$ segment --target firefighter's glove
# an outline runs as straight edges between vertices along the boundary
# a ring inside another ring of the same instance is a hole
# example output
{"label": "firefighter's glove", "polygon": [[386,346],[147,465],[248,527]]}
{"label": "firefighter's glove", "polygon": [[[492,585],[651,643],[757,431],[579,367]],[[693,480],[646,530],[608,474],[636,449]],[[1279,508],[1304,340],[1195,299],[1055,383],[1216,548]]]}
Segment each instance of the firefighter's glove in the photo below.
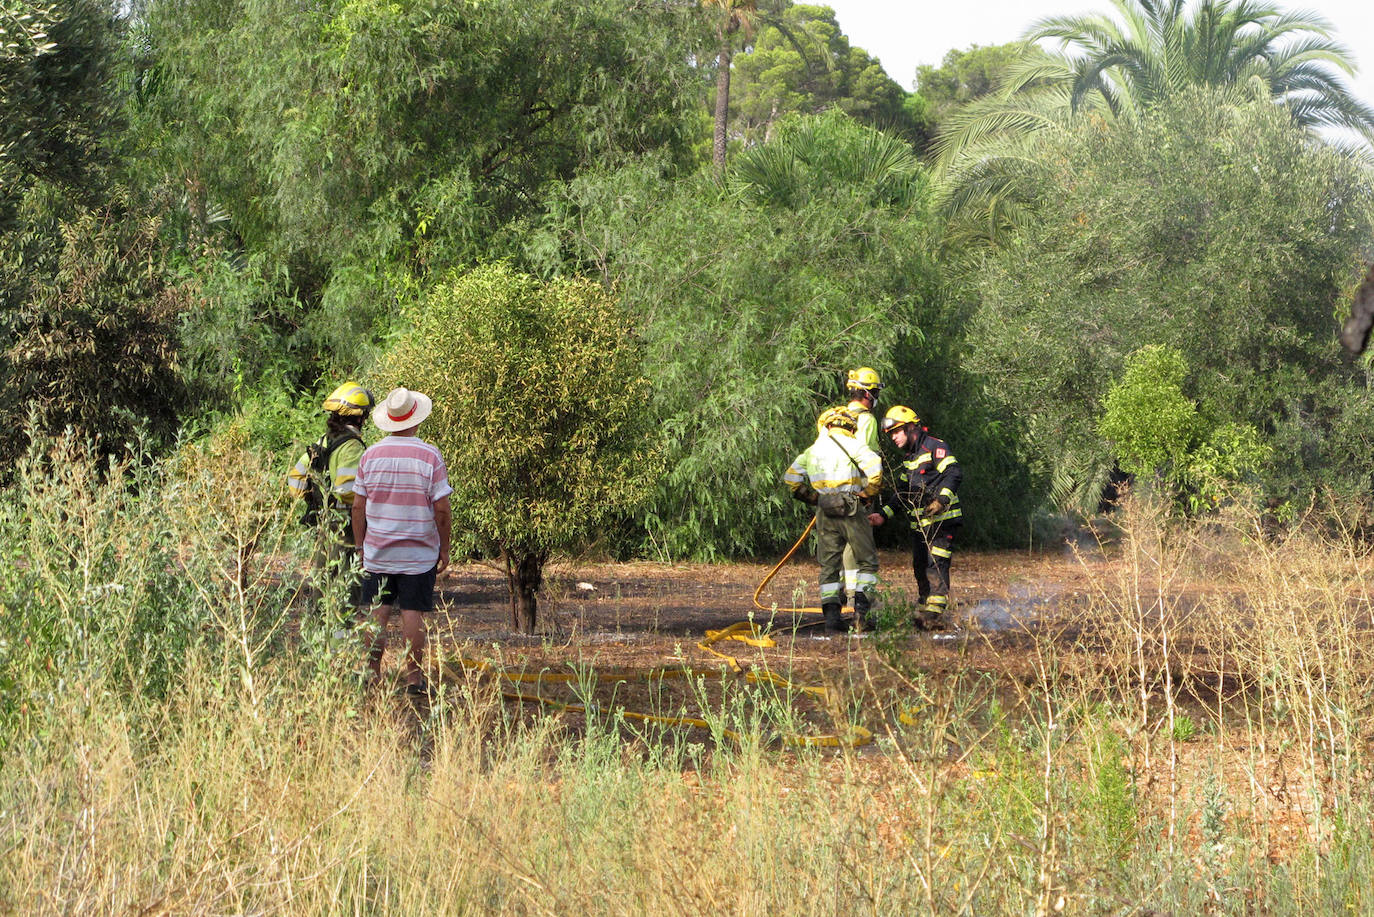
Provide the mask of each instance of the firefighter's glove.
{"label": "firefighter's glove", "polygon": [[808,483],[804,482],[792,490],[792,497],[809,505],[816,505],[819,498],[819,493]]}
{"label": "firefighter's glove", "polygon": [[942,511],[945,505],[941,500],[937,498],[931,501],[924,509],[924,514],[928,516],[934,515]]}

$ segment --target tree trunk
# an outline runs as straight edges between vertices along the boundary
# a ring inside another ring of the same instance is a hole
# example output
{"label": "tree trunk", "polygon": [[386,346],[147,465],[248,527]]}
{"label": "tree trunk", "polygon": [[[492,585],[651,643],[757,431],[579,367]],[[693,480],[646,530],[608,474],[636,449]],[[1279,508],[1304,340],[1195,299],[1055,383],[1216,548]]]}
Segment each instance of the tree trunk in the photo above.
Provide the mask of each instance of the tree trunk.
{"label": "tree trunk", "polygon": [[723,174],[726,163],[726,148],[731,65],[733,54],[730,34],[724,34],[721,39],[721,45],[718,57],[718,69],[715,106],[715,123],[713,159],[717,173]]}
{"label": "tree trunk", "polygon": [[524,551],[510,552],[503,553],[508,580],[511,612],[511,626],[522,634],[533,634],[537,621],[537,593],[542,583],[542,568],[547,558],[547,554]]}
{"label": "tree trunk", "polygon": [[777,119],[780,100],[773,99],[770,114],[765,124],[764,143],[767,144],[772,140],[775,123]]}

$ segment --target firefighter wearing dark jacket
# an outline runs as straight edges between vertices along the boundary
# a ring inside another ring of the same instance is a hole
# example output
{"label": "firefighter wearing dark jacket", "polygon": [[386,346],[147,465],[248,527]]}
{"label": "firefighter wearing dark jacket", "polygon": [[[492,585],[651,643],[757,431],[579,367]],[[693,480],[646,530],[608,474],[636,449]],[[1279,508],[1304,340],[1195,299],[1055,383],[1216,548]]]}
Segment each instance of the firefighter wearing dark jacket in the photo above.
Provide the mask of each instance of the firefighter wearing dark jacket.
{"label": "firefighter wearing dark jacket", "polygon": [[944,629],[949,600],[949,573],[956,534],[962,526],[962,510],[958,494],[962,478],[961,467],[945,442],[929,434],[914,411],[904,406],[895,406],[885,414],[881,427],[903,454],[902,468],[897,474],[895,500],[884,505],[884,514],[891,518],[894,511],[893,503],[899,504],[908,514],[913,532],[913,568],[918,588],[919,613],[917,623],[926,630]]}

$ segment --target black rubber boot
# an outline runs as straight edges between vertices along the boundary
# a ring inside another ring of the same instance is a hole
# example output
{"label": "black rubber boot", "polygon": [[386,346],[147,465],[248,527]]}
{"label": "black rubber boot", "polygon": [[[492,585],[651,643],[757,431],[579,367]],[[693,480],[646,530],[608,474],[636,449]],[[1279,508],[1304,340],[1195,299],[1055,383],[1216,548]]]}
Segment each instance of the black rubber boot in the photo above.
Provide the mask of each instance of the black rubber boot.
{"label": "black rubber boot", "polygon": [[875,628],[876,622],[871,613],[871,601],[866,592],[860,591],[855,594],[854,603],[855,613],[854,620],[855,628],[865,633],[872,632]]}
{"label": "black rubber boot", "polygon": [[927,605],[919,611],[917,622],[919,628],[925,631],[942,631],[946,629],[946,620],[942,609],[937,606]]}
{"label": "black rubber boot", "polygon": [[828,603],[821,605],[824,616],[824,629],[827,634],[847,632],[848,628],[842,617],[842,606],[838,603]]}

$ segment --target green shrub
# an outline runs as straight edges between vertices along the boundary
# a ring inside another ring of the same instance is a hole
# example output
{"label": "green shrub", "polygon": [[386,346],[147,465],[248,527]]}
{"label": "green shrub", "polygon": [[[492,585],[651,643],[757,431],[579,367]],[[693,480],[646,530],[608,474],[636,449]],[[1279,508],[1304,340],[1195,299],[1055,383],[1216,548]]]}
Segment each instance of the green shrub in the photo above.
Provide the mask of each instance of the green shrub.
{"label": "green shrub", "polygon": [[1183,499],[1192,512],[1215,506],[1237,484],[1256,475],[1272,450],[1252,427],[1236,423],[1210,423],[1182,390],[1189,369],[1182,354],[1166,346],[1150,345],[1127,357],[1124,378],[1107,393],[1097,430],[1114,446],[1120,468],[1145,480],[1157,480]]}
{"label": "green shrub", "polygon": [[402,384],[433,397],[434,413],[420,433],[439,447],[445,456],[453,495],[455,545],[504,559],[512,592],[513,623],[528,633],[534,628],[542,566],[552,552],[575,550],[598,538],[644,498],[662,467],[655,458],[661,436],[642,407],[651,395],[636,327],[611,294],[593,282],[571,278],[545,283],[502,265],[490,265],[437,284],[426,299],[406,313],[413,326],[382,359],[377,393]]}
{"label": "green shrub", "polygon": [[[38,185],[24,197],[15,232],[0,234],[0,326],[5,342],[0,354],[0,397],[30,423],[33,434],[58,434],[69,427],[81,438],[93,439],[103,454],[124,454],[144,432],[159,440],[170,440],[187,399],[177,371],[177,321],[188,300],[188,291],[171,276],[158,236],[159,220],[136,211],[120,193],[103,205],[90,207],[52,186]],[[24,447],[23,437],[10,435],[0,445],[0,459],[13,460]]]}

